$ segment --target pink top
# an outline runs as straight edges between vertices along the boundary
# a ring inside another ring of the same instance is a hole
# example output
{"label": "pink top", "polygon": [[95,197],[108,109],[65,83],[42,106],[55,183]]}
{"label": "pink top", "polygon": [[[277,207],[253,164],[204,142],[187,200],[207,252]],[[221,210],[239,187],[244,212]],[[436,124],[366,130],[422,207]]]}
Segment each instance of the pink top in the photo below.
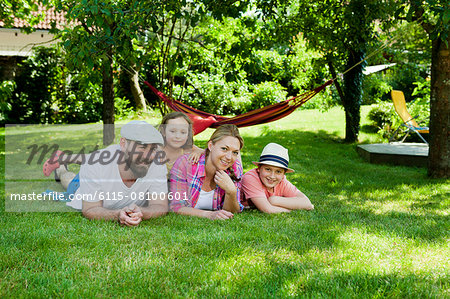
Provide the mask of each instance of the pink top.
{"label": "pink top", "polygon": [[272,196],[295,197],[299,191],[297,188],[284,177],[281,182],[274,187],[274,193],[269,192],[267,188],[263,185],[259,177],[259,174],[256,169],[252,169],[243,175],[242,180],[242,189],[245,195],[246,199],[259,198],[268,198]]}

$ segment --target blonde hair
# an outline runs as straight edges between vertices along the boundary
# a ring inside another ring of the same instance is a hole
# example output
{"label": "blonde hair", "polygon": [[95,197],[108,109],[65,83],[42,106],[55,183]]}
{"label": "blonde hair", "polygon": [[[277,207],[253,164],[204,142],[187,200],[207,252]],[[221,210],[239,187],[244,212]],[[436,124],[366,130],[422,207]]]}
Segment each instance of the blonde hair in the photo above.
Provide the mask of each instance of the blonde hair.
{"label": "blonde hair", "polygon": [[[214,132],[211,136],[208,142],[210,141],[214,144],[222,139],[226,137],[233,137],[237,138],[240,144],[240,148],[241,150],[244,145],[244,141],[240,134],[238,129],[236,125],[230,124],[224,124],[226,125],[219,126]],[[231,166],[228,170],[230,171],[230,177],[231,177],[233,181],[238,181],[238,180]],[[208,147],[207,147],[205,151],[205,158],[207,159],[209,155],[210,151]]]}
{"label": "blonde hair", "polygon": [[192,121],[185,113],[181,112],[172,112],[165,115],[164,115],[158,128],[164,139],[165,145],[166,143],[165,128],[169,121],[170,120],[179,118],[183,118],[188,124],[188,137],[186,142],[181,148],[187,149],[191,149],[192,148],[194,143],[193,138],[193,123]]}

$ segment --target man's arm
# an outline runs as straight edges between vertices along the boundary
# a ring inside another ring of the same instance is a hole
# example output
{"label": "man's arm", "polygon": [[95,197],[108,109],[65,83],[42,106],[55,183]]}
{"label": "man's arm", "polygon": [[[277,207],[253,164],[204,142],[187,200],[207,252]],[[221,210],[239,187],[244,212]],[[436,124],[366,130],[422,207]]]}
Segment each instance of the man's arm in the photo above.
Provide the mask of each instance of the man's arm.
{"label": "man's arm", "polygon": [[158,199],[149,199],[148,202],[148,206],[146,207],[141,207],[141,211],[143,215],[142,219],[146,220],[146,219],[158,217],[167,214],[169,208],[168,206],[168,202],[166,194],[160,194]]}
{"label": "man's arm", "polygon": [[142,217],[129,217],[129,207],[126,207],[120,210],[115,210],[107,209],[103,207],[103,201],[94,202],[90,202],[82,201],[82,212],[83,216],[91,220],[95,219],[100,220],[111,220],[115,221],[118,220],[122,224],[129,226],[137,226],[142,221]]}
{"label": "man's arm", "polygon": [[82,204],[82,212],[83,216],[89,219],[93,219],[114,220],[119,220],[119,216],[120,210],[113,210],[107,209],[103,207],[103,203],[102,201],[92,202],[83,201]]}

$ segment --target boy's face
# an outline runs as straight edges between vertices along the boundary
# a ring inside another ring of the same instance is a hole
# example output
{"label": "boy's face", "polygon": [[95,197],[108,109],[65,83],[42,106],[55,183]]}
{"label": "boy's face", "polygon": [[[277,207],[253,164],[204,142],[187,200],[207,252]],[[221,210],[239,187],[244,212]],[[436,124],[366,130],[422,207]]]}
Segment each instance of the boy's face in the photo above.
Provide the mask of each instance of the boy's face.
{"label": "boy's face", "polygon": [[261,164],[258,169],[260,179],[264,186],[269,189],[274,188],[284,177],[286,169],[278,167],[269,165]]}

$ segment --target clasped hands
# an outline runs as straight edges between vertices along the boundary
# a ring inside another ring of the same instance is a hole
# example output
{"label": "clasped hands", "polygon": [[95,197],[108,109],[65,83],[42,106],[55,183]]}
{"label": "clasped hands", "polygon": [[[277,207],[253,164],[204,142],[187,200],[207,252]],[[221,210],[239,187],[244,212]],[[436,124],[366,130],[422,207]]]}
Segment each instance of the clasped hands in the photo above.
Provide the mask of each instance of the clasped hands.
{"label": "clasped hands", "polygon": [[143,216],[143,214],[140,208],[136,204],[132,204],[128,206],[123,208],[119,213],[119,223],[123,225],[130,226],[135,226],[139,225],[142,220]]}

